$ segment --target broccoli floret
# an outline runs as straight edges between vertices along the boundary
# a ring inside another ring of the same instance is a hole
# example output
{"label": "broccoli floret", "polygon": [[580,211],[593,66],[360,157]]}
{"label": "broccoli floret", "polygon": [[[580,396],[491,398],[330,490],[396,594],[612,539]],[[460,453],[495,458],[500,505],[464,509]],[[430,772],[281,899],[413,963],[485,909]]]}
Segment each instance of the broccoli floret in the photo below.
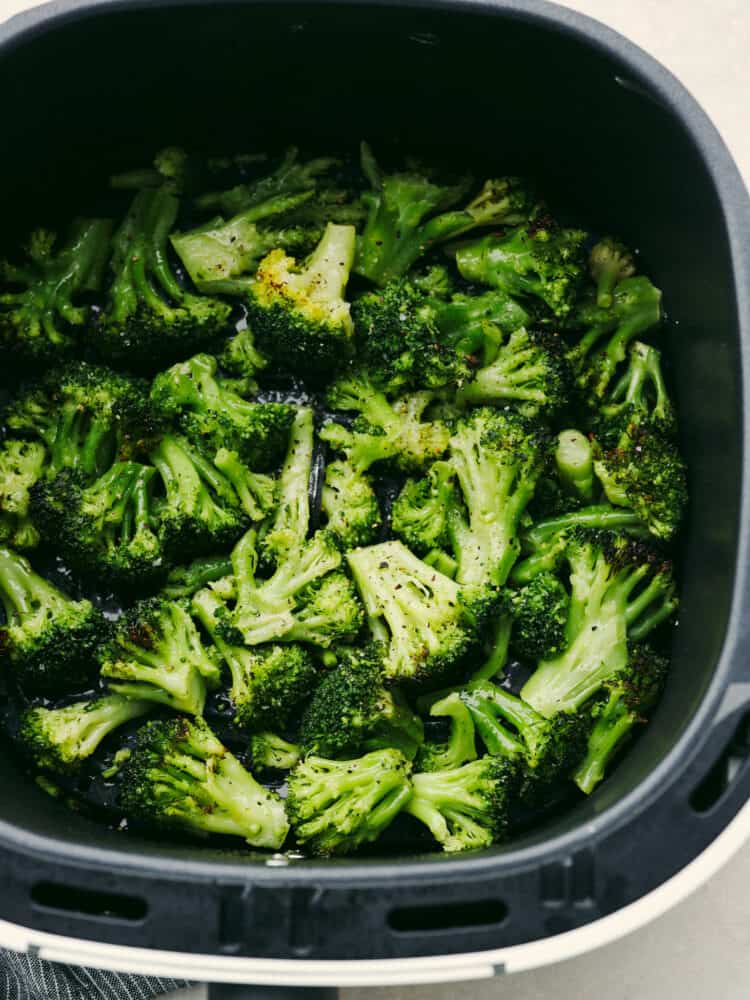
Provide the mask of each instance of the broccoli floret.
{"label": "broccoli floret", "polygon": [[463,590],[451,579],[423,562],[400,542],[393,541],[349,552],[347,557],[375,637],[388,643],[384,663],[384,675],[390,682],[411,681],[433,685],[452,673],[476,646],[483,624],[492,611],[497,598],[489,589],[475,593]]}
{"label": "broccoli floret", "polygon": [[231,674],[230,698],[235,710],[235,720],[240,727],[251,728],[284,725],[301,702],[310,696],[317,678],[315,663],[307,650],[297,645],[260,645],[250,648],[226,642],[222,634],[221,624],[223,604],[218,596],[208,588],[197,593],[193,598],[192,605],[194,613],[211,636]]}
{"label": "broccoli floret", "polygon": [[685,465],[678,448],[674,443],[647,428],[630,427],[621,440],[619,447],[604,453],[594,462],[594,469],[608,500],[615,505],[630,508],[657,538],[668,540],[674,536],[679,528],[688,499]]}
{"label": "broccoli floret", "polygon": [[198,558],[188,565],[177,567],[170,572],[162,592],[166,597],[175,598],[190,597],[209,583],[231,576],[232,570],[231,558],[227,555],[211,555]]}
{"label": "broccoli floret", "polygon": [[46,230],[37,230],[31,234],[26,249],[26,261],[21,266],[0,260],[0,344],[8,359],[17,354],[38,362],[51,362],[80,342],[82,329],[89,319],[90,308],[79,300],[83,293],[96,291],[99,287],[106,259],[112,223],[102,219],[81,219],[74,224],[67,243],[55,251],[56,235]]}
{"label": "broccoli floret", "polygon": [[30,490],[39,481],[45,470],[47,453],[43,443],[32,441],[9,439],[0,446],[0,545],[8,545],[17,549],[32,549],[38,544],[40,536],[29,513]]}
{"label": "broccoli floret", "polygon": [[191,440],[215,451],[223,447],[237,451],[253,470],[265,470],[277,464],[279,452],[283,452],[295,412],[294,406],[278,403],[259,403],[245,400],[216,375],[217,363],[212,355],[199,354],[170,368],[155,377],[151,391],[151,398],[156,408],[167,417],[174,418],[182,430]]}
{"label": "broccoli floret", "polygon": [[[602,309],[593,299],[585,299],[570,318],[571,327],[584,330],[577,343],[568,350],[568,358],[576,378],[576,384],[588,405],[598,408],[606,394],[618,366],[626,359],[628,346],[634,339],[656,325],[661,320],[661,292],[644,276],[623,279],[615,288],[611,307]],[[601,342],[606,337],[606,343],[602,346]]]}
{"label": "broccoli floret", "polygon": [[193,185],[201,165],[196,158],[179,147],[165,147],[157,152],[152,165],[146,168],[139,168],[119,173],[110,177],[109,184],[113,190],[132,191],[139,191],[145,188],[151,189],[163,187],[175,194],[180,194]]}
{"label": "broccoli floret", "polygon": [[313,192],[301,193],[274,198],[247,209],[227,220],[219,216],[190,231],[173,233],[170,238],[171,244],[196,287],[203,292],[222,291],[221,282],[255,270],[259,261],[275,248],[283,247],[287,252],[310,251],[320,237],[320,230],[282,224],[271,225],[267,228],[258,224],[274,216],[282,216],[310,198]]}
{"label": "broccoli floret", "polygon": [[316,856],[325,856],[350,853],[362,845],[376,840],[402,809],[411,796],[410,767],[408,760],[396,749],[387,748],[371,752],[353,760],[335,761],[311,755],[296,765],[288,777],[287,813],[296,839]]}
{"label": "broccoli floret", "polygon": [[521,692],[523,699],[546,719],[563,712],[575,712],[617,674],[626,668],[628,661],[628,642],[638,642],[673,613],[677,605],[671,564],[641,542],[608,533],[577,529],[568,540],[565,553],[570,569],[571,596],[565,638],[565,650],[556,656],[542,661]]}
{"label": "broccoli floret", "polygon": [[245,326],[225,342],[220,355],[221,365],[234,376],[252,380],[256,374],[267,367],[269,361],[260,353],[255,344],[255,339],[250,327]]}
{"label": "broccoli floret", "polygon": [[178,828],[199,834],[221,834],[242,837],[252,846],[277,850],[282,846],[289,828],[281,798],[263,787],[218,740],[202,719],[177,718],[148,722],[140,730],[131,756],[122,771],[122,807],[129,818],[157,828]]}
{"label": "broccoli floret", "polygon": [[447,426],[439,421],[426,421],[422,419],[425,410],[433,398],[430,392],[419,392],[401,397],[391,402],[373,384],[366,373],[358,372],[339,379],[328,389],[328,403],[335,409],[358,412],[359,416],[350,429],[332,421],[323,426],[319,436],[334,448],[344,452],[349,463],[360,472],[364,472],[377,462],[391,463],[407,472],[419,470],[441,456],[447,447],[450,436]]}
{"label": "broccoli floret", "polygon": [[542,571],[523,587],[508,592],[508,607],[513,620],[511,643],[514,653],[521,659],[535,663],[540,659],[548,659],[561,652],[564,646],[569,603],[569,596],[561,581],[551,573]]}
{"label": "broccoli floret", "polygon": [[319,375],[339,368],[352,356],[353,328],[349,303],[343,299],[354,255],[355,231],[353,226],[334,225],[329,222],[318,245],[302,267],[282,249],[274,249],[260,263],[254,280],[246,286],[248,319],[260,350],[284,369],[308,375]]}
{"label": "broccoli floret", "polygon": [[299,746],[290,742],[271,732],[262,732],[251,735],[249,746],[249,753],[254,767],[278,770],[291,770],[300,760],[301,754]]}
{"label": "broccoli floret", "polygon": [[391,526],[394,533],[416,554],[423,557],[433,550],[449,548],[450,536],[449,526],[450,510],[454,502],[454,470],[447,462],[436,462],[421,479],[408,479],[392,506]]}
{"label": "broccoli floret", "polygon": [[327,463],[321,498],[321,508],[327,519],[326,529],[335,534],[345,549],[372,544],[378,536],[382,523],[381,511],[377,497],[368,476],[358,471],[347,462],[335,461]]}
{"label": "broccoli floret", "polygon": [[415,288],[430,298],[441,300],[447,300],[456,290],[456,281],[454,275],[448,267],[442,264],[434,264],[411,273],[410,279]]}
{"label": "broccoli floret", "polygon": [[252,521],[260,521],[272,513],[276,502],[276,481],[272,476],[250,471],[237,452],[221,447],[214,457],[213,464],[225,477],[234,489],[243,510]]}
{"label": "broccoli floret", "polygon": [[262,538],[262,555],[273,565],[282,560],[290,553],[299,549],[307,537],[310,519],[309,486],[313,459],[314,433],[313,411],[306,407],[299,407],[296,412],[292,423],[283,466],[279,477],[277,510],[273,520],[267,527]]}
{"label": "broccoli floret", "polygon": [[94,753],[106,736],[123,724],[147,713],[153,706],[149,701],[135,700],[116,694],[71,704],[55,709],[40,707],[30,708],[24,712],[20,722],[18,740],[23,750],[38,768],[61,773],[74,773]]}
{"label": "broccoli floret", "polygon": [[589,267],[591,276],[597,287],[596,304],[603,308],[609,308],[613,302],[613,292],[615,288],[622,280],[632,277],[636,271],[633,254],[620,242],[611,237],[605,237],[592,247],[589,259]]}
{"label": "broccoli floret", "polygon": [[455,471],[466,508],[466,516],[455,506],[450,512],[452,543],[458,559],[457,582],[464,586],[503,585],[520,551],[519,530],[522,515],[532,495],[543,464],[542,445],[539,432],[514,412],[481,407],[471,411],[457,422],[450,444],[449,462]]}
{"label": "broccoli floret", "polygon": [[655,706],[660,696],[669,667],[669,661],[644,644],[630,650],[627,668],[604,685],[603,696],[592,711],[594,724],[589,737],[586,754],[573,775],[574,780],[584,794],[590,794],[603,778],[609,765],[633,734],[636,728],[647,721],[647,715]]}
{"label": "broccoli floret", "polygon": [[184,439],[178,436],[166,435],[149,457],[162,479],[164,494],[158,505],[159,537],[168,556],[184,559],[192,554],[215,551],[229,546],[244,532],[248,522],[247,516],[241,508],[237,494],[227,478]]}
{"label": "broccoli floret", "polygon": [[142,190],[135,197],[124,221],[113,238],[111,266],[113,277],[104,308],[98,317],[93,337],[96,348],[104,357],[128,367],[154,370],[164,364],[194,351],[229,331],[231,307],[221,300],[189,293],[180,285],[168,260],[168,238],[177,217],[178,200],[165,186],[155,190]]}
{"label": "broccoli floret", "polygon": [[561,777],[567,777],[584,755],[590,727],[590,718],[587,712],[559,713],[550,718],[543,716],[517,696],[487,681],[470,683],[460,696],[472,715],[477,732],[489,753],[506,757],[511,760],[522,761],[525,766],[519,794],[528,799],[535,797],[542,787]]}
{"label": "broccoli floret", "polygon": [[127,696],[167,705],[175,710],[197,715],[202,714],[208,689],[216,689],[220,680],[220,669],[214,651],[206,649],[184,602],[155,597],[138,603],[118,620],[112,639],[99,651],[101,674],[114,692]]}
{"label": "broccoli floret", "polygon": [[438,718],[444,717],[451,719],[451,733],[447,743],[424,743],[419,749],[415,763],[417,770],[421,772],[451,770],[476,759],[475,728],[471,713],[457,692],[452,693],[434,702],[430,708],[430,716]]}
{"label": "broccoli floret", "polygon": [[86,688],[95,670],[95,651],[108,634],[105,616],[87,600],[72,600],[34,572],[27,559],[7,548],[0,548],[0,598],[5,614],[5,624],[0,629],[0,654],[7,657],[20,684],[27,693],[51,694]]}
{"label": "broccoli floret", "polygon": [[648,531],[638,516],[632,511],[607,504],[599,504],[580,508],[542,520],[526,531],[522,537],[522,547],[527,556],[513,566],[510,578],[516,586],[527,585],[538,573],[555,571],[561,563],[570,533],[576,528],[624,532],[635,537],[648,537]]}
{"label": "broccoli floret", "polygon": [[594,429],[597,440],[603,449],[618,447],[622,436],[633,425],[644,427],[669,439],[675,438],[677,424],[675,411],[668,394],[661,369],[661,353],[650,345],[635,341],[630,348],[627,369],[601,404]]}
{"label": "broccoli floret", "polygon": [[556,334],[544,331],[528,331],[522,327],[511,333],[507,343],[501,346],[491,364],[476,371],[473,380],[459,388],[457,397],[460,403],[479,404],[516,404],[519,410],[529,416],[541,413],[548,417],[553,416],[569,402],[571,377],[560,340]]}
{"label": "broccoli floret", "polygon": [[363,614],[351,581],[337,570],[343,559],[332,535],[322,530],[295,550],[290,550],[269,579],[256,581],[257,553],[257,536],[250,530],[233,549],[232,560],[234,572],[229,597],[235,601],[231,611],[223,602],[215,611],[216,626],[229,642],[254,646],[272,641],[307,642],[326,648],[336,643],[354,638],[362,626]]}
{"label": "broccoli floret", "polygon": [[548,219],[539,219],[526,226],[522,226],[503,236],[492,234],[459,245],[456,249],[456,260],[459,271],[465,279],[485,284],[500,290],[513,297],[536,299],[544,303],[557,320],[567,319],[573,308],[575,299],[585,272],[585,232],[573,229],[560,229]]}
{"label": "broccoli floret", "polygon": [[510,805],[516,794],[519,770],[513,762],[503,757],[488,755],[457,768],[415,774],[412,779],[413,793],[403,810],[425,825],[445,851],[453,852],[486,847],[507,837]]}
{"label": "broccoli floret", "polygon": [[472,356],[472,363],[487,366],[492,362],[503,339],[516,330],[529,324],[532,318],[531,312],[501,290],[491,289],[479,294],[456,293],[446,302],[432,303],[435,314],[435,321],[443,338],[468,350]]}
{"label": "broccoli floret", "polygon": [[142,450],[158,428],[158,419],[149,401],[145,384],[104,367],[76,361],[50,371],[38,382],[14,400],[5,412],[5,424],[14,434],[41,440],[47,448],[49,459],[45,473],[50,477],[63,469],[74,469],[91,479],[101,476],[119,458],[128,458]]}
{"label": "broccoli floret", "polygon": [[435,183],[424,173],[416,169],[388,174],[380,170],[368,145],[362,142],[361,151],[362,169],[372,189],[362,196],[368,210],[368,218],[357,244],[356,272],[380,285],[405,274],[421,255],[435,245],[482,226],[519,223],[527,218],[533,206],[533,201],[519,180],[511,177],[487,181],[479,194],[462,209],[447,212],[465,196],[472,182],[469,177],[460,178],[453,186]]}
{"label": "broccoli floret", "polygon": [[591,441],[577,429],[566,429],[558,433],[554,456],[557,475],[564,490],[577,500],[590,505],[594,498],[594,475],[593,452]]}
{"label": "broccoli floret", "polygon": [[423,724],[411,710],[399,690],[385,688],[382,677],[384,649],[375,642],[362,647],[339,650],[337,667],[324,677],[305,710],[300,728],[300,742],[305,754],[313,753],[331,757],[350,756],[388,747],[396,748],[411,760],[423,739]]}
{"label": "broccoli floret", "polygon": [[303,192],[314,192],[332,169],[340,162],[332,158],[319,158],[299,163],[297,147],[288,147],[278,168],[271,173],[221,192],[209,192],[196,199],[196,203],[199,208],[207,210],[218,210],[227,215],[234,215],[260,205],[270,200]]}

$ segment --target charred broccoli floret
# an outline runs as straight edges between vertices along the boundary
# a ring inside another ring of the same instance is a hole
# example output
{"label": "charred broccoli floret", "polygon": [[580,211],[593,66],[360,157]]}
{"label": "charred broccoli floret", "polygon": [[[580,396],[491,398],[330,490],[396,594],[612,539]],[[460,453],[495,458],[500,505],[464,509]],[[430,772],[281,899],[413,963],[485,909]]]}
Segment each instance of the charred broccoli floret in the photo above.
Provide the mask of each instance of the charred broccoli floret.
{"label": "charred broccoli floret", "polygon": [[147,713],[154,706],[146,700],[135,700],[115,694],[66,705],[59,708],[34,707],[25,711],[19,724],[18,741],[23,751],[37,768],[62,773],[74,773],[94,753],[105,738],[118,727]]}
{"label": "charred broccoli floret", "polygon": [[576,784],[586,794],[590,794],[604,777],[608,767],[631,737],[638,726],[646,722],[648,714],[655,706],[660,696],[669,666],[668,661],[649,647],[642,644],[630,650],[627,667],[604,685],[602,696],[592,711],[593,725],[589,738],[586,754],[573,775]]}
{"label": "charred broccoli floret", "polygon": [[454,852],[485,847],[506,838],[509,824],[509,810],[518,785],[518,770],[514,763],[506,758],[488,755],[457,768],[414,774],[412,781],[414,791],[403,810],[425,825],[445,852]]}
{"label": "charred broccoli floret", "polygon": [[208,689],[216,689],[220,680],[220,669],[214,652],[206,649],[184,602],[155,597],[138,603],[118,620],[112,638],[98,653],[102,674],[112,690],[125,696],[166,705],[176,710],[201,716]]}
{"label": "charred broccoli floret", "polygon": [[526,226],[522,226],[502,236],[492,234],[459,245],[456,249],[456,260],[459,271],[465,279],[488,285],[504,292],[509,296],[542,301],[556,320],[566,319],[573,310],[575,299],[585,274],[585,258],[584,245],[587,233],[575,229],[561,229],[547,219],[539,219]]}
{"label": "charred broccoli floret", "polygon": [[129,818],[158,829],[177,828],[202,835],[219,834],[243,837],[251,846],[277,850],[282,846],[289,828],[281,798],[263,787],[218,740],[202,720],[177,717],[147,723],[141,729],[130,758],[122,770],[122,807]]}
{"label": "charred broccoli floret", "polygon": [[389,747],[397,748],[410,760],[423,740],[423,726],[421,720],[412,712],[399,690],[386,688],[382,678],[384,649],[375,642],[363,647],[339,649],[337,666],[321,681],[305,710],[300,728],[300,742],[304,752],[334,757],[348,756]]}
{"label": "charred broccoli floret", "polygon": [[411,794],[409,761],[398,750],[387,748],[374,751],[352,760],[335,761],[311,755],[296,765],[288,777],[287,813],[296,839],[315,855],[324,856],[350,853],[361,845],[374,841],[401,811]]}
{"label": "charred broccoli floret", "polygon": [[158,189],[138,191],[125,219],[113,238],[111,263],[112,281],[104,308],[97,318],[93,339],[96,349],[106,358],[131,368],[156,369],[213,341],[228,331],[231,308],[223,300],[190,294],[178,281],[168,259],[168,239],[178,213],[178,199],[164,186]]}
{"label": "charred broccoli floret", "polygon": [[51,694],[86,688],[95,670],[95,652],[107,636],[107,624],[102,613],[87,600],[72,600],[33,571],[27,559],[7,548],[0,548],[0,598],[5,614],[5,623],[0,629],[0,655],[7,657],[15,675],[24,690],[29,693]]}
{"label": "charred broccoli floret", "polygon": [[372,189],[362,197],[369,210],[365,228],[357,243],[356,272],[380,285],[405,274],[419,258],[432,247],[474,229],[484,226],[519,223],[528,218],[534,203],[519,179],[511,177],[487,181],[478,195],[463,208],[450,211],[467,193],[471,185],[471,178],[465,177],[452,184],[444,185],[433,181],[422,170],[412,169],[402,172],[382,173],[367,143],[361,143],[361,167]]}
{"label": "charred broccoli floret", "polygon": [[32,232],[25,250],[26,262],[18,265],[0,260],[0,345],[9,359],[16,354],[38,362],[50,362],[67,352],[81,340],[82,331],[89,319],[90,309],[80,296],[98,290],[106,262],[111,226],[107,219],[82,219],[74,223],[68,241],[56,250],[55,246],[57,239],[54,233],[42,229]]}
{"label": "charred broccoli floret", "polygon": [[244,728],[258,728],[284,725],[303,700],[308,699],[317,679],[315,663],[307,650],[298,645],[265,644],[248,647],[227,643],[222,634],[221,623],[223,606],[221,600],[207,587],[195,595],[192,601],[193,612],[212,638],[231,675],[230,699],[234,707],[236,724]]}

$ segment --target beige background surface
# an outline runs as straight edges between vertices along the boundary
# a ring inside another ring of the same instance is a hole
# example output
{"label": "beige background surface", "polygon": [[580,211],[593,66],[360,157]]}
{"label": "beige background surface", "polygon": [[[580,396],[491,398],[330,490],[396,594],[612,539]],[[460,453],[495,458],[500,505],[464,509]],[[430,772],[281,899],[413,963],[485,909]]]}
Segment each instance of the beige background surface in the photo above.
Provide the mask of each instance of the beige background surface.
{"label": "beige background surface", "polygon": [[[436,987],[342,991],[342,1000],[492,1000],[503,997],[519,1000],[657,1000],[748,1000],[750,996],[750,845],[708,884],[669,914],[623,940],[584,957],[541,970],[486,982]],[[631,38],[669,67],[696,96],[718,126],[750,185],[750,0],[565,0],[564,5],[598,18]],[[0,20],[32,4],[19,0],[0,0]],[[179,1000],[204,1000],[205,990],[200,988],[179,994]]]}

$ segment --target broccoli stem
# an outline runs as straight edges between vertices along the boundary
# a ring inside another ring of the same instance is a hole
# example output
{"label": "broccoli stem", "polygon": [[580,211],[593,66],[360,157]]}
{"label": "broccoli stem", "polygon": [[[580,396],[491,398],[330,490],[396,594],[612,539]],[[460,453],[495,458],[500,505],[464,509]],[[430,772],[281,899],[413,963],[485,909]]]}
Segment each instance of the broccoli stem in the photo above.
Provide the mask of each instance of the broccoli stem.
{"label": "broccoli stem", "polygon": [[177,568],[170,573],[163,591],[166,597],[173,598],[187,597],[191,596],[207,584],[232,575],[232,564],[230,556],[209,556],[195,560],[187,566]]}
{"label": "broccoli stem", "polygon": [[[523,743],[517,739],[503,726],[496,721],[495,711],[514,725],[522,733],[524,727],[531,724],[532,719],[539,720],[538,714],[529,709],[528,713],[523,711],[523,703],[502,689],[488,683],[477,682],[469,684],[461,696],[471,714],[475,726],[488,751],[492,754],[504,756],[511,759],[522,755],[524,751]],[[520,702],[520,707],[514,703]]]}
{"label": "broccoli stem", "polygon": [[583,793],[589,795],[604,778],[608,765],[630,735],[639,720],[637,714],[628,710],[624,704],[620,691],[612,691],[606,705],[597,720],[590,734],[586,754],[573,775],[573,780]]}
{"label": "broccoli stem", "polygon": [[501,615],[495,622],[488,654],[484,662],[471,676],[471,681],[482,681],[489,680],[498,675],[505,665],[507,661],[509,645],[512,629],[512,617],[508,615]]}
{"label": "broccoli stem", "polygon": [[587,437],[577,429],[562,430],[558,435],[555,453],[555,462],[558,474],[565,489],[588,505],[593,501],[594,483],[593,454],[591,444]]}
{"label": "broccoli stem", "polygon": [[286,456],[279,480],[277,512],[272,526],[264,539],[264,548],[272,553],[277,559],[303,543],[308,534],[310,514],[309,493],[309,484],[313,458],[314,440],[313,411],[307,407],[298,409],[293,422]]}

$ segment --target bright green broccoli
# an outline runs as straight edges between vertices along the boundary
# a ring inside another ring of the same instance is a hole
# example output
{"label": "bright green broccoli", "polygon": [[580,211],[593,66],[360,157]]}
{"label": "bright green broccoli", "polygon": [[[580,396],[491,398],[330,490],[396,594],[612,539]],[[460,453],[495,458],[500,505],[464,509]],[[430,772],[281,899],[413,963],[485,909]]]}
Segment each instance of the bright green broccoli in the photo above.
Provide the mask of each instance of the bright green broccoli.
{"label": "bright green broccoli", "polygon": [[313,457],[314,439],[314,418],[312,409],[300,406],[294,415],[289,435],[284,462],[279,476],[278,489],[278,502],[274,519],[266,525],[262,538],[262,553],[265,559],[273,565],[285,559],[290,553],[298,551],[307,538],[310,520],[309,487]]}
{"label": "bright green broccoli", "polygon": [[343,451],[349,463],[360,472],[364,472],[377,462],[390,463],[407,472],[418,471],[442,455],[447,447],[450,436],[447,426],[440,421],[427,421],[422,419],[425,410],[433,398],[430,392],[419,392],[401,397],[391,402],[373,384],[366,373],[357,372],[339,379],[328,388],[328,404],[334,409],[359,413],[350,429],[338,423],[329,422],[320,430],[320,437],[335,449]]}
{"label": "bright green broccoli", "polygon": [[199,557],[186,565],[175,567],[169,574],[162,592],[166,597],[173,598],[191,597],[208,584],[232,575],[232,564],[230,556],[221,554]]}
{"label": "bright green broccoli", "polygon": [[371,544],[377,539],[382,525],[380,506],[369,477],[344,461],[332,461],[327,464],[321,498],[321,508],[326,518],[326,529],[336,535],[345,549]]}
{"label": "bright green broccoli", "polygon": [[586,754],[573,775],[574,780],[584,794],[590,794],[604,777],[608,767],[631,737],[638,726],[646,722],[648,713],[654,708],[660,696],[670,662],[644,644],[630,650],[627,668],[604,685],[602,696],[592,711],[593,725],[589,738]]}
{"label": "bright green broccoli", "polygon": [[335,761],[311,755],[296,765],[288,777],[287,813],[296,839],[314,855],[325,856],[350,853],[362,845],[374,841],[395,818],[410,798],[411,791],[409,762],[397,749],[388,748],[374,751],[352,760]]}
{"label": "bright green broccoli", "polygon": [[676,435],[676,415],[666,387],[661,368],[661,356],[659,350],[636,340],[631,346],[628,358],[628,367],[601,404],[594,429],[597,440],[604,449],[617,447],[623,434],[633,425],[640,427],[648,427],[650,431],[671,439]]}
{"label": "bright green broccoli", "polygon": [[156,369],[213,341],[229,331],[231,307],[218,299],[191,294],[179,283],[168,258],[168,241],[178,213],[178,200],[165,186],[154,190],[141,190],[136,195],[125,219],[113,238],[111,268],[113,277],[104,308],[97,318],[93,339],[96,348],[104,357],[130,368]]}
{"label": "bright green broccoli", "polygon": [[422,772],[451,770],[476,759],[475,728],[471,713],[457,691],[435,701],[430,708],[430,716],[436,718],[449,718],[451,723],[450,739],[445,743],[437,743],[425,742],[419,749],[415,762],[416,769]]}
{"label": "bright green broccoli", "polygon": [[465,515],[455,504],[451,510],[451,526],[452,544],[458,560],[457,582],[464,586],[503,585],[520,551],[519,535],[521,519],[542,469],[543,449],[540,431],[514,412],[481,407],[471,411],[457,422],[450,443],[449,463],[455,471],[466,510]]}
{"label": "bright green broccoli", "polygon": [[528,192],[517,178],[510,177],[487,181],[478,195],[462,209],[451,209],[466,195],[472,180],[467,176],[450,185],[437,184],[419,169],[383,174],[366,142],[361,144],[361,167],[372,189],[362,196],[369,212],[365,227],[357,243],[356,272],[379,285],[404,275],[420,257],[432,247],[482,226],[519,223],[528,218],[534,204]]}
{"label": "bright green broccoli", "polygon": [[177,828],[202,835],[217,834],[243,837],[250,846],[278,850],[283,844],[289,828],[281,798],[263,787],[218,740],[202,720],[179,717],[151,722],[141,728],[133,751],[122,771],[121,804],[128,818],[158,829]]}
{"label": "bright green broccoli", "polygon": [[26,247],[26,261],[21,266],[0,260],[0,344],[7,359],[17,355],[39,362],[52,362],[80,342],[83,329],[90,318],[90,309],[81,298],[84,293],[98,291],[106,262],[111,226],[107,219],[81,219],[74,223],[68,241],[55,251],[56,235],[42,228],[32,233]]}
{"label": "bright green broccoli", "polygon": [[166,705],[176,710],[195,715],[202,715],[207,692],[220,684],[220,669],[215,652],[206,648],[184,602],[155,597],[139,602],[117,621],[112,639],[99,650],[98,657],[102,676],[107,679],[110,689],[125,696]]}
{"label": "bright green broccoli", "polygon": [[219,550],[233,544],[247,527],[248,519],[240,504],[239,498],[230,481],[209,461],[185,439],[174,435],[165,435],[149,457],[159,474],[164,490],[157,507],[160,539],[169,558],[185,558],[195,554]]}
{"label": "bright green broccoli", "polygon": [[597,287],[596,304],[603,308],[609,308],[613,302],[613,291],[622,280],[634,276],[636,269],[633,254],[620,242],[611,237],[604,237],[591,250],[589,260],[589,267],[591,276]]}
{"label": "bright green broccoli", "polygon": [[299,645],[263,644],[250,648],[229,643],[223,638],[221,626],[223,605],[220,599],[209,587],[198,592],[192,599],[193,612],[212,638],[231,675],[230,699],[234,708],[236,724],[244,728],[260,728],[284,725],[303,700],[309,698],[317,679],[316,666],[309,652]]}
{"label": "bright green broccoli", "polygon": [[37,768],[62,773],[75,773],[109,734],[122,725],[145,714],[153,707],[152,703],[142,700],[134,700],[117,694],[69,704],[59,708],[33,707],[24,712],[20,721],[18,739],[21,748]]}
{"label": "bright green broccoli", "polygon": [[391,682],[410,681],[434,686],[451,675],[478,645],[483,626],[496,605],[497,595],[491,588],[463,591],[458,584],[421,560],[400,542],[392,541],[350,552],[347,557],[375,638],[388,644],[384,662],[384,676]]}
{"label": "bright green broccoli", "polygon": [[454,852],[485,847],[505,839],[508,831],[510,807],[517,793],[519,773],[515,763],[503,757],[488,755],[457,768],[415,774],[412,780],[413,792],[404,810],[427,827],[445,852]]}
{"label": "bright green broccoli", "polygon": [[236,377],[252,380],[256,375],[267,367],[268,359],[261,354],[256,345],[254,336],[250,327],[244,326],[224,343],[219,359],[223,368]]}
{"label": "bright green broccoli", "polygon": [[460,403],[505,405],[514,403],[521,412],[532,417],[540,413],[549,418],[555,416],[568,402],[570,394],[570,373],[558,335],[545,331],[527,331],[523,326],[512,332],[506,343],[500,346],[492,363],[476,371],[474,378],[459,389],[457,396]]}
{"label": "bright green broccoli", "polygon": [[566,319],[572,311],[577,294],[585,274],[585,258],[584,245],[587,234],[579,230],[558,228],[551,220],[542,218],[515,229],[504,235],[491,234],[459,245],[454,252],[460,274],[467,280],[491,286],[515,298],[537,300],[544,303],[556,320]]}
{"label": "bright green broccoli", "polygon": [[556,656],[542,661],[521,692],[523,699],[546,719],[563,712],[575,712],[615,676],[627,668],[629,660],[628,643],[641,641],[656,627],[672,615],[678,604],[670,563],[640,541],[609,533],[576,529],[567,541],[565,553],[570,570],[571,597],[565,636],[565,650]]}
{"label": "bright green broccoli", "polygon": [[548,659],[561,652],[564,646],[569,604],[569,595],[561,582],[553,573],[542,571],[524,586],[507,592],[508,608],[512,618],[511,646],[515,654],[522,659],[535,664],[540,659]]}
{"label": "bright green broccoli", "polygon": [[80,473],[65,469],[53,479],[39,483],[32,491],[32,509],[34,520],[45,540],[56,546],[69,564],[79,575],[94,579],[111,590],[149,588],[162,579],[167,570],[160,540],[152,492],[155,469],[131,461],[116,464],[92,484],[86,485]]}
{"label": "bright green broccoli", "polygon": [[411,760],[423,739],[422,721],[412,712],[403,696],[397,689],[384,687],[383,678],[383,662],[384,650],[377,642],[360,647],[339,649],[337,666],[322,679],[305,710],[300,729],[300,743],[305,753],[313,753],[331,757],[344,757],[389,747],[396,748]]}
{"label": "bright green broccoli", "polygon": [[217,374],[217,361],[212,355],[199,354],[157,375],[151,388],[151,398],[156,409],[166,417],[174,419],[188,438],[214,451],[224,447],[238,452],[253,470],[269,469],[278,463],[278,454],[283,451],[295,413],[294,406],[278,403],[259,403],[246,400],[226,384]]}
{"label": "bright green broccoli", "polygon": [[87,600],[72,600],[33,571],[27,559],[7,548],[0,548],[0,598],[5,614],[5,624],[0,629],[0,654],[8,659],[15,675],[25,692],[48,695],[86,688],[95,672],[95,652],[107,636],[107,624],[102,613]]}
{"label": "bright green broccoli", "polygon": [[427,474],[418,479],[408,479],[392,506],[391,525],[393,532],[414,552],[422,558],[435,549],[448,549],[450,545],[450,511],[454,501],[454,470],[447,462],[437,462],[429,468]]}
{"label": "bright green broccoli", "polygon": [[0,447],[0,545],[7,545],[17,549],[33,549],[38,544],[40,536],[29,513],[30,490],[44,474],[46,463],[46,450],[42,442],[8,439]]}
{"label": "bright green broccoli", "polygon": [[277,770],[291,770],[300,760],[301,755],[299,746],[288,741],[272,732],[261,732],[251,735],[249,746],[249,753],[253,766],[257,768],[267,768]]}
{"label": "bright green broccoli", "polygon": [[594,475],[593,452],[591,441],[582,433],[575,429],[566,429],[559,432],[554,455],[557,476],[564,490],[576,499],[585,504],[591,504],[594,499]]}

